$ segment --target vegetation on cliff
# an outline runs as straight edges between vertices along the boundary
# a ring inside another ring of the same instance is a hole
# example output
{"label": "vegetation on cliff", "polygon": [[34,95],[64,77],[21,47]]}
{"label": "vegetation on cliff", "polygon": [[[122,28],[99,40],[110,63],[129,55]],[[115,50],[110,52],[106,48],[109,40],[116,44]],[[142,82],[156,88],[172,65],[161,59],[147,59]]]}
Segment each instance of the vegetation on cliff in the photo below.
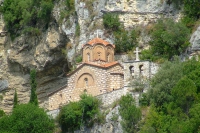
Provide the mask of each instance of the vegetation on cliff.
{"label": "vegetation on cliff", "polygon": [[29,34],[34,35],[39,35],[40,33],[39,29],[46,29],[50,20],[51,14],[51,12],[53,8],[53,0],[8,0],[4,0],[3,6],[1,10],[3,12],[4,18],[6,24],[7,30],[12,34],[10,35],[15,36],[18,34],[22,31]]}
{"label": "vegetation on cliff", "polygon": [[13,110],[12,114],[10,115],[3,116],[0,120],[0,132],[3,133],[7,132],[12,133],[37,133],[35,132],[42,133],[53,133],[55,125],[53,119],[52,119],[48,116],[44,110],[45,109],[39,108],[39,107],[29,103],[30,104],[25,104],[17,105]]}
{"label": "vegetation on cliff", "polygon": [[136,100],[134,100],[132,95],[131,94],[127,94],[127,95],[121,97],[119,103],[119,113],[122,118],[121,124],[124,132],[130,133],[134,133],[138,132],[139,128],[138,127],[138,123],[141,119],[141,111],[137,106],[136,108],[135,101]]}
{"label": "vegetation on cliff", "polygon": [[189,44],[188,39],[189,41],[189,36],[190,32],[188,28],[181,22],[175,22],[171,19],[160,19],[162,20],[158,20],[151,30],[150,33],[151,40],[150,41],[150,48],[151,49],[142,51],[141,59],[148,59],[154,61],[162,58],[168,60],[172,58],[173,56],[182,54],[185,51]]}
{"label": "vegetation on cliff", "polygon": [[109,32],[113,32],[114,38],[114,43],[116,47],[115,50],[118,53],[122,53],[127,52],[131,50],[135,47],[137,46],[137,39],[136,39],[138,36],[137,31],[133,29],[129,31],[124,29],[124,28],[121,24],[119,20],[119,18],[117,14],[115,14],[107,13],[103,15],[103,22],[104,26]]}
{"label": "vegetation on cliff", "polygon": [[150,110],[147,116],[144,120],[144,124],[141,129],[140,133],[145,133],[150,131],[159,133],[162,132],[174,132],[189,133],[200,132],[200,127],[199,129],[200,122],[199,117],[200,111],[199,113],[200,107],[199,103],[200,101],[200,62],[193,59],[185,62],[181,62],[177,60],[173,62],[167,62],[163,64],[161,68],[152,80],[151,83],[151,88],[147,94],[147,102],[150,106]]}
{"label": "vegetation on cliff", "polygon": [[99,109],[100,103],[100,101],[96,98],[90,95],[84,94],[83,94],[79,97],[81,97],[81,100],[77,102],[71,102],[65,106],[63,106],[60,112],[58,117],[58,121],[61,126],[63,132],[71,132],[82,128],[83,127],[90,127],[96,122],[100,122],[103,120],[103,116],[101,114]]}

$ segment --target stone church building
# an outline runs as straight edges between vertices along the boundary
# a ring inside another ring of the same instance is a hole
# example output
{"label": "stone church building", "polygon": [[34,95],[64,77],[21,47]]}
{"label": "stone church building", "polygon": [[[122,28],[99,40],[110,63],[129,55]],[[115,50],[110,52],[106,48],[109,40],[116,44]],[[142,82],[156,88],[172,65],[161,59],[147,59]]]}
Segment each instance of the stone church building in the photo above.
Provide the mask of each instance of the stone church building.
{"label": "stone church building", "polygon": [[124,79],[123,66],[118,62],[114,60],[114,53],[115,45],[111,44],[108,42],[99,38],[95,38],[84,45],[83,44],[82,53],[82,62],[75,70],[70,73],[67,74],[67,80],[66,82],[67,86],[59,89],[53,93],[49,94],[49,106],[48,110],[54,110],[59,108],[59,106],[66,104],[71,101],[76,101],[80,99],[80,95],[85,92],[94,96],[95,96],[109,92],[115,90],[120,89],[124,87]]}
{"label": "stone church building", "polygon": [[139,76],[146,81],[150,79],[152,75],[156,73],[158,67],[153,63],[149,61],[139,61],[139,52],[138,47],[135,52],[136,54],[136,59],[131,61],[129,60],[124,61],[120,61],[120,63],[114,59],[114,53],[115,45],[111,44],[108,42],[99,38],[95,38],[83,45],[82,50],[82,62],[78,65],[76,69],[70,73],[66,74],[67,77],[66,86],[59,88],[48,95],[48,111],[58,110],[60,106],[64,105],[72,101],[77,101],[80,99],[80,95],[84,93],[84,92],[92,95],[97,96],[103,94],[108,94],[113,92],[122,91],[116,94],[118,95],[123,95],[121,92],[125,93],[129,88],[133,89],[133,86],[129,86],[131,82],[138,79]]}

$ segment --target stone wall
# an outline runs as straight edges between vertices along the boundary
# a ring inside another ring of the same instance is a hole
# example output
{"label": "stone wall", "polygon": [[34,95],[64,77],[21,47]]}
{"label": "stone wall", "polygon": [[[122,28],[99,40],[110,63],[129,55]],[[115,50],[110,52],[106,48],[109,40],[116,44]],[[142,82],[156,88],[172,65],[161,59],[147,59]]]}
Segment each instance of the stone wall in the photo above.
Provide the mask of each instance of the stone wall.
{"label": "stone wall", "polygon": [[124,88],[123,86],[123,88],[116,90],[103,94],[97,96],[97,98],[101,100],[102,101],[102,105],[105,107],[109,106],[110,105],[117,100],[121,98],[120,97],[127,94],[128,90],[128,88]]}
{"label": "stone wall", "polygon": [[152,62],[148,61],[126,61],[128,62],[123,62],[124,70],[124,86],[129,86],[130,81],[136,79],[140,78],[140,77],[145,80],[150,80],[152,76],[156,73],[158,69],[158,65]]}

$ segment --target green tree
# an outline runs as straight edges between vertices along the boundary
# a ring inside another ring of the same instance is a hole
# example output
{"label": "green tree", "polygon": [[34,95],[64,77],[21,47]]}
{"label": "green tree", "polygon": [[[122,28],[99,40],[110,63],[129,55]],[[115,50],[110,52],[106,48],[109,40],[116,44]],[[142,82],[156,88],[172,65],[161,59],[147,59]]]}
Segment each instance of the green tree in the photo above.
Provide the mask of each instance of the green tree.
{"label": "green tree", "polygon": [[184,52],[187,47],[189,44],[187,40],[189,39],[189,30],[183,23],[179,22],[175,22],[171,19],[160,19],[162,20],[158,20],[158,21],[155,25],[150,34],[151,38],[150,45],[151,45],[150,49],[152,52],[150,53],[154,54],[151,56],[159,56],[163,58],[170,59],[175,55],[179,55],[183,52]]}
{"label": "green tree", "polygon": [[62,107],[58,117],[58,121],[61,126],[63,132],[67,132],[65,131],[71,132],[79,129],[83,126],[89,127],[93,125],[94,122],[99,122],[99,116],[100,112],[99,109],[100,103],[98,99],[90,95],[84,94],[83,94],[79,97],[81,97],[81,100],[77,102],[71,102],[67,105]]}
{"label": "green tree", "polygon": [[141,118],[141,111],[140,109],[136,107],[135,102],[135,101],[132,96],[131,94],[127,94],[127,95],[121,97],[120,101],[119,102],[119,112],[122,118],[121,124],[124,132],[130,133],[134,133],[138,131],[137,125],[139,120],[140,122]]}
{"label": "green tree", "polygon": [[165,103],[168,103],[172,101],[173,99],[172,95],[171,94],[171,90],[176,84],[183,75],[183,65],[181,61],[177,60],[170,62],[168,61],[161,65],[161,67],[155,75],[151,80],[151,89],[148,91],[147,96],[149,100],[149,102],[153,103],[157,107],[158,107],[162,108]]}
{"label": "green tree", "polygon": [[114,31],[115,41],[114,39],[116,47],[115,50],[117,53],[121,53],[130,51],[131,50],[135,47],[137,46],[137,32],[135,30],[127,31],[123,29],[119,30],[121,31],[115,32]]}
{"label": "green tree", "polygon": [[63,132],[67,132],[68,130],[68,132],[73,131],[80,128],[82,116],[82,111],[80,107],[80,103],[78,102],[70,102],[69,104],[63,107],[62,108],[59,114],[58,119],[59,123],[61,126],[61,128]]}
{"label": "green tree", "polygon": [[33,71],[32,69],[30,73],[31,87],[31,92],[30,101],[29,102],[34,104],[37,105],[38,105],[38,101],[36,91],[37,86],[36,79],[36,71],[34,68]]}
{"label": "green tree", "polygon": [[4,21],[5,19],[6,26],[9,32],[13,35],[19,34],[20,31],[29,31],[30,34],[36,28],[42,28],[42,29],[48,25],[50,18],[51,12],[53,8],[53,0],[39,0],[41,1],[35,0],[14,0],[16,1],[10,0],[4,0],[4,2],[2,10],[4,17]]}
{"label": "green tree", "polygon": [[178,105],[177,106],[177,107],[181,107],[183,111],[187,114],[189,113],[189,110],[192,105],[197,98],[197,92],[196,94],[197,89],[193,81],[187,77],[186,76],[182,78],[181,78],[176,85],[172,90],[172,95],[174,98],[174,104]]}
{"label": "green tree", "polygon": [[13,108],[15,108],[17,106],[18,102],[18,98],[16,89],[15,88],[14,99],[13,104]]}
{"label": "green tree", "polygon": [[196,104],[195,104],[190,108],[189,115],[190,119],[190,123],[192,123],[193,131],[194,132],[198,133],[197,132],[199,133],[200,131],[200,118],[199,120],[200,116],[200,104],[198,103]]}
{"label": "green tree", "polygon": [[13,110],[12,114],[9,116],[4,116],[4,117],[0,119],[0,132],[19,133],[28,133],[26,132],[33,133],[53,133],[55,125],[54,126],[54,121],[48,116],[44,110],[33,104],[20,104],[22,105],[17,105]]}

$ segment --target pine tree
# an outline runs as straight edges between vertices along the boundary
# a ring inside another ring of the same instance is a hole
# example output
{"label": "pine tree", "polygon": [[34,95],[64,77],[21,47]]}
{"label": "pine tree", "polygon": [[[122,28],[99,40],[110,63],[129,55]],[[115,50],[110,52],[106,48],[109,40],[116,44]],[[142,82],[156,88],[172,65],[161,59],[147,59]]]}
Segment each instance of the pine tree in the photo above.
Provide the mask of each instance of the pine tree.
{"label": "pine tree", "polygon": [[30,101],[28,102],[35,104],[37,106],[38,105],[38,101],[36,93],[36,89],[37,85],[36,80],[36,71],[34,68],[33,71],[32,69],[30,73],[31,87],[31,92]]}
{"label": "pine tree", "polygon": [[15,88],[14,99],[13,108],[15,108],[17,106],[18,102],[18,98],[16,89]]}

